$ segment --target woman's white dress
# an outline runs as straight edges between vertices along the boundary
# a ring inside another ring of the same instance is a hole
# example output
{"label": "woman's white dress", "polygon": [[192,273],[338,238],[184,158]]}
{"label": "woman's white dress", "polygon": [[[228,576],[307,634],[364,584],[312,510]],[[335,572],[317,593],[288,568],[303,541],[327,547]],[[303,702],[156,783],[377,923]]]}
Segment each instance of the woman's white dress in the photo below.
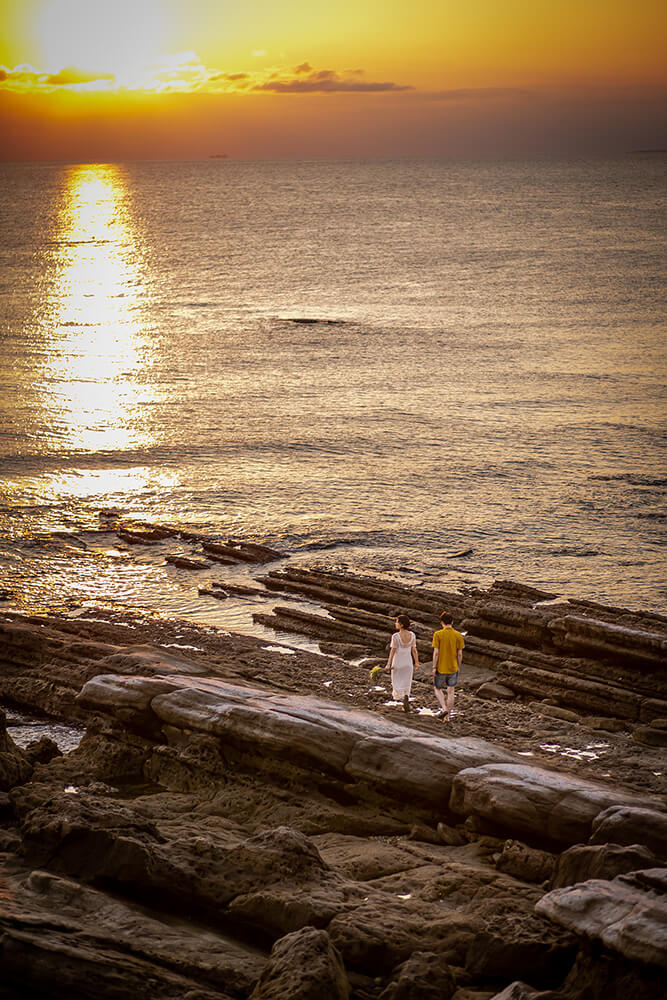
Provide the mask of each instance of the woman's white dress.
{"label": "woman's white dress", "polygon": [[391,639],[391,645],[394,650],[391,673],[394,700],[399,700],[410,693],[413,676],[414,665],[411,651],[416,644],[416,637],[414,632],[409,632],[410,640],[406,644],[402,644],[399,632],[395,632]]}

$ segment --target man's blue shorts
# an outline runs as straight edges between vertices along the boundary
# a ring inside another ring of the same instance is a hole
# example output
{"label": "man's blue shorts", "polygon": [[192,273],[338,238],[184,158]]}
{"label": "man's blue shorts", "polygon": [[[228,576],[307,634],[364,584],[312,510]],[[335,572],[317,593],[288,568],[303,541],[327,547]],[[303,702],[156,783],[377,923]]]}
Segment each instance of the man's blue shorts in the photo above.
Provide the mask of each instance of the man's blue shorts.
{"label": "man's blue shorts", "polygon": [[459,671],[452,673],[443,673],[437,672],[434,677],[434,685],[436,688],[443,689],[446,687],[454,687],[457,683],[459,675]]}

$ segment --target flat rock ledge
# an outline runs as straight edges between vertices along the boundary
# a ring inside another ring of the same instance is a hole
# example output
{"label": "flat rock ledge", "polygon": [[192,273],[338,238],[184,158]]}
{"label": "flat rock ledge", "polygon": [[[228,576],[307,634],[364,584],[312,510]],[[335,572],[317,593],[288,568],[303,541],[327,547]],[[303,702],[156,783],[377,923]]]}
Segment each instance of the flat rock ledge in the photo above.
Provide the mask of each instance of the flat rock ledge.
{"label": "flat rock ledge", "polygon": [[183,740],[183,734],[205,734],[240,752],[276,759],[283,758],[347,782],[349,795],[369,787],[378,795],[414,803],[418,807],[479,818],[498,834],[516,831],[533,840],[568,846],[588,840],[594,822],[605,810],[623,807],[646,808],[651,800],[599,783],[526,764],[518,757],[479,739],[406,734],[405,728],[374,715],[316,698],[290,696],[210,678],[100,675],[85,683],[78,700],[88,709],[114,717],[134,731],[148,736],[166,727],[174,739]]}

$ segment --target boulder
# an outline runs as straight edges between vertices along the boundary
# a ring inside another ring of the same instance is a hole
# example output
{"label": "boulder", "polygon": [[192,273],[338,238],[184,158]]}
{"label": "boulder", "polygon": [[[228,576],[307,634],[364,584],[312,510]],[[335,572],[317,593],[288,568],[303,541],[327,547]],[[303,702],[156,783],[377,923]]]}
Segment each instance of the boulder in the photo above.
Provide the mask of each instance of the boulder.
{"label": "boulder", "polygon": [[355,743],[346,766],[347,773],[357,781],[377,787],[409,801],[421,800],[443,808],[447,804],[453,779],[461,770],[492,762],[514,762],[517,757],[481,739],[410,736],[402,735],[395,739],[382,737],[362,739]]}
{"label": "boulder", "polygon": [[570,968],[576,949],[575,940],[561,941],[549,946],[544,938],[540,941],[520,933],[517,929],[511,937],[487,931],[477,935],[468,947],[464,963],[467,971],[478,977],[508,980],[520,969],[525,976],[541,987],[556,986]]}
{"label": "boulder", "polygon": [[496,868],[500,871],[526,881],[540,884],[551,878],[556,860],[555,856],[549,852],[533,849],[518,841],[508,840],[504,846],[502,852],[496,861]]}
{"label": "boulder", "polygon": [[600,942],[607,948],[631,960],[667,969],[667,872],[663,869],[654,869],[616,877],[613,881],[591,880],[570,887],[553,890],[536,903],[536,911],[578,934]]}
{"label": "boulder", "polygon": [[77,698],[79,704],[107,714],[134,729],[156,736],[159,729],[160,722],[151,709],[153,699],[159,695],[176,690],[179,686],[163,677],[143,676],[121,677],[115,674],[102,673],[88,681]]}
{"label": "boulder", "polygon": [[535,1000],[544,994],[540,991],[536,990],[531,986],[521,981],[516,980],[500,992],[492,996],[490,1000]]}
{"label": "boulder", "polygon": [[450,967],[440,955],[416,950],[396,971],[397,976],[380,995],[380,1000],[451,1000],[456,990],[456,982]]}
{"label": "boulder", "polygon": [[452,1000],[491,1000],[494,996],[494,991],[473,989],[468,987],[460,987],[453,995]]}
{"label": "boulder", "polygon": [[570,775],[522,764],[491,764],[460,771],[453,779],[450,807],[453,812],[466,815],[474,814],[501,828],[526,835],[535,839],[570,845],[588,840],[593,820],[602,810],[611,806],[641,804],[642,800],[637,796],[619,792],[610,787]]}
{"label": "boulder", "polygon": [[305,927],[279,939],[273,946],[268,962],[251,996],[250,1000],[303,1000],[349,1000],[350,986],[340,954],[333,945],[326,931],[310,927]]}
{"label": "boulder", "polygon": [[440,843],[440,839],[437,830],[423,824],[413,824],[408,835],[408,839],[434,844]]}
{"label": "boulder", "polygon": [[645,745],[652,746],[663,747],[667,746],[667,730],[651,725],[653,726],[637,726],[632,733],[632,738],[636,741]]}
{"label": "boulder", "polygon": [[47,763],[57,757],[62,756],[60,749],[53,739],[43,735],[39,740],[32,741],[25,749],[25,755],[32,765]]}
{"label": "boulder", "polygon": [[450,846],[460,846],[468,842],[459,830],[440,821],[437,825],[437,831],[438,837],[441,842]]}
{"label": "boulder", "polygon": [[194,559],[176,554],[167,554],[165,557],[165,562],[180,568],[196,571],[206,569],[210,567],[210,563],[204,559]]}
{"label": "boulder", "polygon": [[559,706],[541,702],[532,702],[529,707],[539,715],[579,724],[582,720],[579,714],[571,710],[563,708]]}
{"label": "boulder", "polygon": [[0,790],[0,821],[8,819],[13,816],[13,807],[10,795],[6,792]]}
{"label": "boulder", "polygon": [[592,879],[603,879],[610,880],[619,875],[642,869],[652,868],[658,861],[649,849],[640,845],[622,846],[617,844],[603,843],[595,845],[577,845],[563,852],[558,859],[551,886],[554,889],[572,885]]}
{"label": "boulder", "polygon": [[18,747],[7,733],[6,724],[6,718],[4,713],[0,708],[0,791],[8,791],[14,787],[27,781],[32,774],[33,766],[25,753]]}
{"label": "boulder", "polygon": [[477,688],[476,694],[483,699],[507,701],[515,699],[517,694],[509,687],[498,682],[492,681],[487,681]]}
{"label": "boulder", "polygon": [[664,971],[658,967],[628,960],[601,947],[599,942],[581,939],[579,951],[571,970],[557,991],[538,996],[543,1000],[655,1000],[664,994]]}
{"label": "boulder", "polygon": [[644,846],[663,861],[667,860],[667,813],[643,806],[623,805],[609,806],[597,815],[593,822],[590,843],[595,844],[611,843],[629,846],[639,844]]}

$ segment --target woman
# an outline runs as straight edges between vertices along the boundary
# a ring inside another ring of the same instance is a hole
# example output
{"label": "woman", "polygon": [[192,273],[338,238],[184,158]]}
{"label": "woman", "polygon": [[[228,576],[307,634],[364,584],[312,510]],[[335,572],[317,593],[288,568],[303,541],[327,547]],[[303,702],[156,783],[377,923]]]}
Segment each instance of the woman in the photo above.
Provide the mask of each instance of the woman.
{"label": "woman", "polygon": [[407,615],[401,614],[396,616],[395,623],[396,631],[391,639],[389,656],[385,668],[385,672],[391,671],[393,694],[393,699],[399,702],[402,698],[404,711],[409,713],[409,698],[413,675],[413,671],[419,670],[419,665],[415,634],[410,629],[410,620]]}

